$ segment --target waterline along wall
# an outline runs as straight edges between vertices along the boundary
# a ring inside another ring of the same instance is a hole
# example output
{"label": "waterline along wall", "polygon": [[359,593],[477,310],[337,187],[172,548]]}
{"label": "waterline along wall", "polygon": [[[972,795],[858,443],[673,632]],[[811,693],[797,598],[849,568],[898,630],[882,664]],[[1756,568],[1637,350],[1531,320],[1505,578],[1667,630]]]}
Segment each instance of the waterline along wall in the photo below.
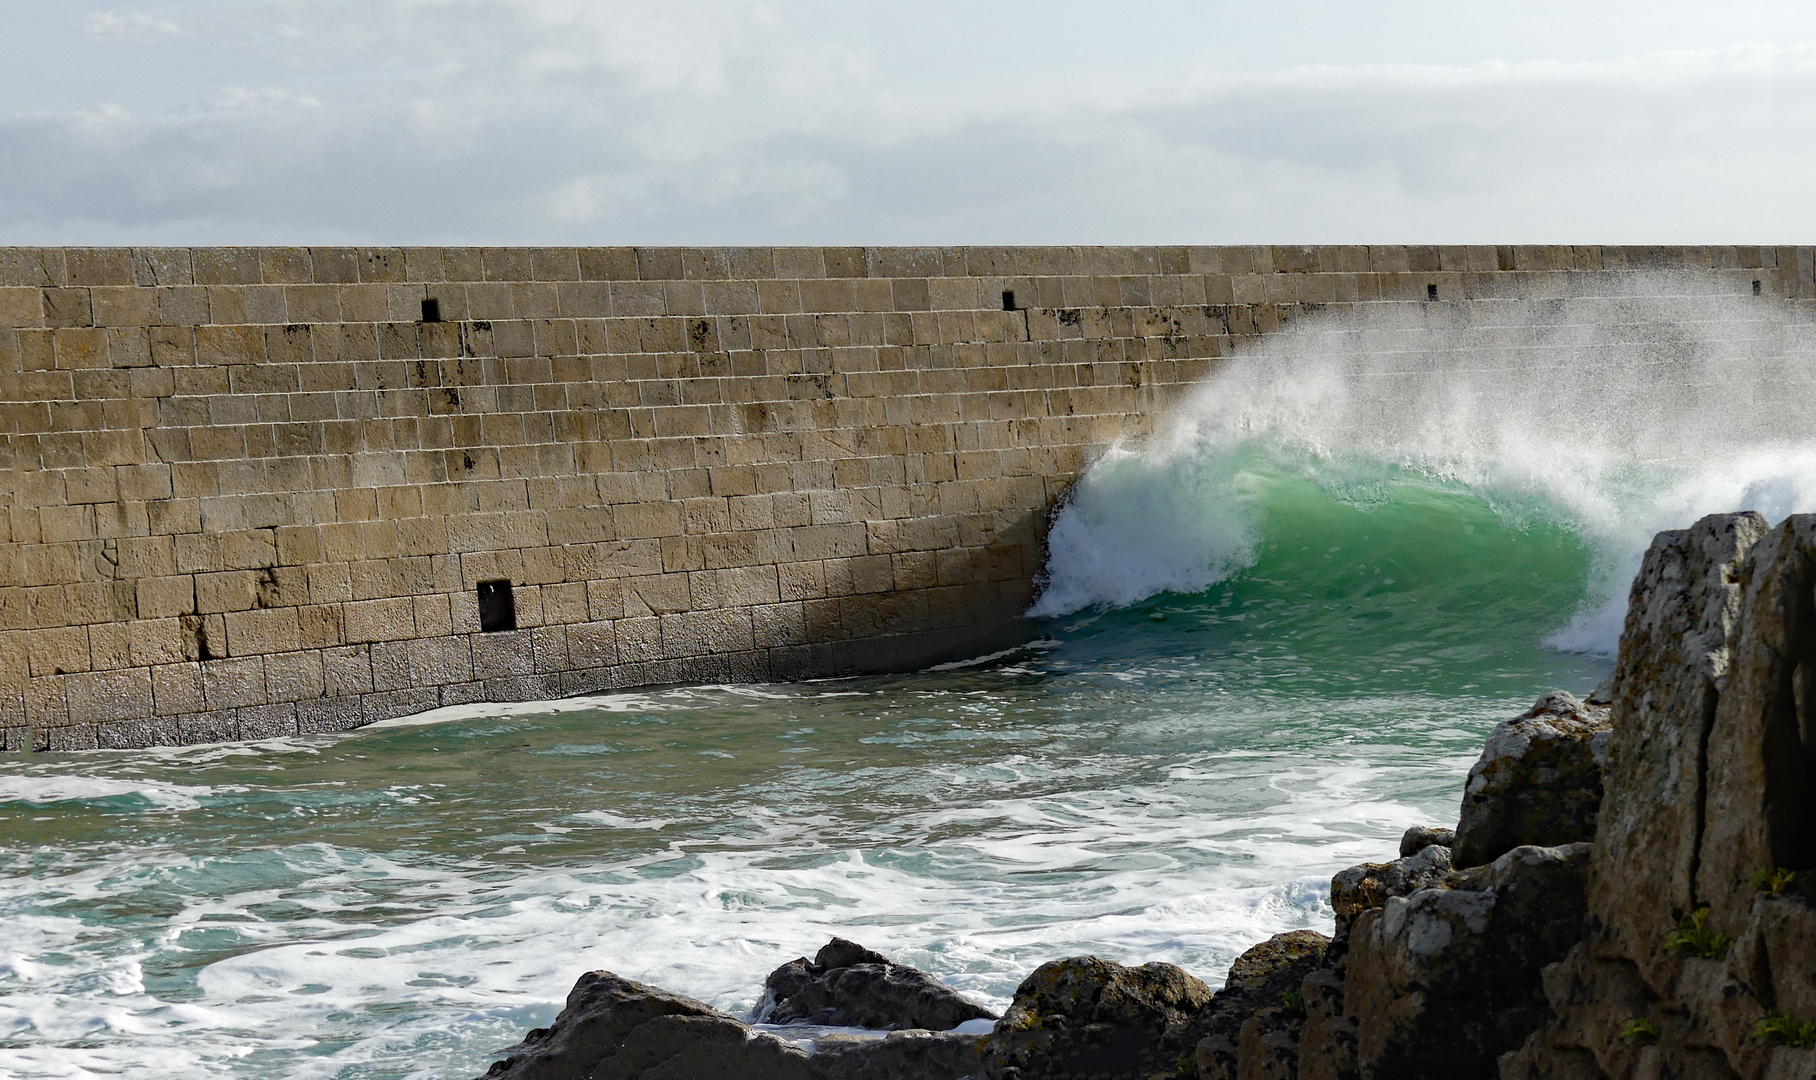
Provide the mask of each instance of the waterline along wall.
{"label": "waterline along wall", "polygon": [[1316,308],[1363,303],[1468,302],[1559,293],[1587,273],[1709,269],[1728,289],[1794,299],[1816,297],[1811,248],[1376,247],[583,249],[0,249],[0,419],[6,482],[0,493],[0,723],[7,749],[125,747],[329,731],[453,703],[555,697],[618,687],[690,681],[790,679],[914,665],[983,645],[1030,602],[1047,512],[1094,454],[1119,437],[1139,435],[1236,345]]}

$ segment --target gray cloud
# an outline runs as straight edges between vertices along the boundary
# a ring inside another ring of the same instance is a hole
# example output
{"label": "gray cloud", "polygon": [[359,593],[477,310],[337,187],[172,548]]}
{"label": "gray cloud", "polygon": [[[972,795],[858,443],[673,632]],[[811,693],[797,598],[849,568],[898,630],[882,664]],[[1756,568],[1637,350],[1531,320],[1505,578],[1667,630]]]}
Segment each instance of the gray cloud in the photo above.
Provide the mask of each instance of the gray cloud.
{"label": "gray cloud", "polygon": [[[1410,5],[1383,4],[1369,39],[1339,5],[1300,1],[1275,9],[1292,34],[1258,24],[1247,7],[1153,3],[1152,48],[1135,53],[1145,27],[1094,22],[1090,4],[1010,5],[970,16],[961,4],[596,0],[234,0],[66,6],[0,0],[0,13],[34,46],[0,86],[0,242],[982,243],[1406,241],[1792,242],[1811,239],[1816,213],[1797,189],[1816,159],[1816,48],[1723,41],[1691,6],[1647,10],[1678,15],[1697,48],[1628,54],[1622,35],[1581,23],[1554,50],[1539,36],[1417,24]],[[1736,8],[1735,31],[1816,32],[1793,4]],[[1290,44],[1270,66],[1262,44]]]}

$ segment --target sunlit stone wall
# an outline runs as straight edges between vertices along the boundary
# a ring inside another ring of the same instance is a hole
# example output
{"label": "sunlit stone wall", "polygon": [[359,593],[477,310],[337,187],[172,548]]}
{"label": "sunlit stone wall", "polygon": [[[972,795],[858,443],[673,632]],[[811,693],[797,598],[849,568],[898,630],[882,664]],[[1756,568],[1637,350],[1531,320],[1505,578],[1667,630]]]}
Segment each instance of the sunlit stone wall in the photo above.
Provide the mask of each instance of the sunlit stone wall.
{"label": "sunlit stone wall", "polygon": [[[544,249],[0,249],[0,419],[6,482],[0,493],[0,722],[7,748],[125,747],[330,731],[447,704],[554,697],[642,684],[789,679],[909,666],[989,646],[1030,602],[1047,514],[1080,470],[1112,440],[1140,434],[1237,344],[1305,311],[1334,305],[1544,295],[1580,272],[1702,268],[1774,296],[1812,296],[1811,248],[1359,247]],[[516,629],[482,626],[482,608]]]}

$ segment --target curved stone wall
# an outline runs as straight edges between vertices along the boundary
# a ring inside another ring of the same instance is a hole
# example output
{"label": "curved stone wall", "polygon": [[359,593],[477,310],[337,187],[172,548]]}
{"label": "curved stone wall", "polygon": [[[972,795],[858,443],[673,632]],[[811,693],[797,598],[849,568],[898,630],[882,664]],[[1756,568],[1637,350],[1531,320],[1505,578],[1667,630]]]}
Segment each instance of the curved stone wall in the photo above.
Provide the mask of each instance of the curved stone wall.
{"label": "curved stone wall", "polygon": [[1083,466],[1114,439],[1138,434],[1237,345],[1307,310],[1334,305],[1542,295],[1573,273],[1672,268],[1707,269],[1778,296],[1811,296],[1811,248],[1377,247],[1192,248],[0,249],[0,511],[0,725],[8,748],[128,747],[336,730],[451,703],[546,698],[649,683],[788,679],[903,667],[984,647],[1012,628],[1031,596],[1047,513]]}

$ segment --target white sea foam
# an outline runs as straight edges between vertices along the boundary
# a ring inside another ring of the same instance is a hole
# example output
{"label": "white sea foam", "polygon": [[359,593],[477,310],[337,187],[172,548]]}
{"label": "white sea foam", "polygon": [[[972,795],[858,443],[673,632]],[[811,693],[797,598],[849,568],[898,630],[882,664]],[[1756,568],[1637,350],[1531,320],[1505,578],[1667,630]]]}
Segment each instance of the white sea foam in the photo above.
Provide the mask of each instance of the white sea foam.
{"label": "white sea foam", "polygon": [[1575,295],[1461,305],[1388,303],[1303,317],[1224,363],[1144,446],[1113,446],[1081,479],[1051,532],[1048,577],[1033,613],[1059,615],[1098,604],[1125,605],[1163,591],[1196,592],[1251,565],[1265,524],[1265,477],[1256,464],[1310,478],[1338,501],[1365,504],[1398,484],[1429,483],[1472,491],[1517,522],[1525,515],[1551,515],[1572,528],[1599,553],[1591,602],[1552,643],[1563,648],[1610,651],[1617,637],[1626,586],[1651,535],[1712,512],[1754,509],[1773,519],[1816,509],[1816,336],[1801,312],[1777,300],[1730,294],[1727,284],[1707,275],[1607,275],[1574,282]]}
{"label": "white sea foam", "polygon": [[126,798],[154,808],[185,810],[198,808],[200,800],[213,793],[210,787],[92,777],[75,774],[27,775],[0,775],[0,804],[23,803],[41,806]]}
{"label": "white sea foam", "polygon": [[[1167,958],[1213,980],[1240,950],[1281,929],[1328,926],[1327,883],[1332,866],[1375,856],[1417,808],[1379,794],[1380,772],[1339,762],[1311,763],[1277,753],[1190,754],[1159,782],[903,809],[891,818],[892,839],[860,848],[827,843],[826,824],[744,803],[740,836],[677,835],[668,845],[580,870],[532,870],[501,877],[492,867],[431,865],[317,844],[220,858],[163,851],[118,855],[100,864],[0,881],[0,911],[165,892],[182,908],[98,951],[83,944],[96,930],[85,921],[40,915],[0,919],[0,1036],[0,1076],[130,1078],[275,1076],[312,1080],[381,1071],[458,1038],[465,1047],[501,1047],[552,1016],[579,971],[600,967],[696,996],[739,1014],[752,1008],[766,972],[839,934],[931,971],[972,997],[999,1010],[1033,965],[1087,950],[1128,963]],[[171,1001],[149,988],[145,970],[220,949],[223,933],[237,942],[200,969],[191,1000]],[[560,818],[566,828],[661,829],[667,822],[584,811]],[[1242,815],[1205,816],[1194,791],[1251,787]],[[352,1015],[371,1017],[345,1046],[323,1052],[319,1033]],[[155,889],[156,881],[204,878],[249,886],[194,894]],[[403,919],[359,899],[372,881],[417,914]],[[959,759],[943,766],[960,785],[998,765]],[[1114,776],[1110,763],[1084,758],[1067,767]],[[1010,756],[1008,766],[1031,774],[1053,766]],[[452,1076],[423,1065],[401,1073],[419,1080]],[[284,904],[313,911],[274,919],[267,913]]]}

